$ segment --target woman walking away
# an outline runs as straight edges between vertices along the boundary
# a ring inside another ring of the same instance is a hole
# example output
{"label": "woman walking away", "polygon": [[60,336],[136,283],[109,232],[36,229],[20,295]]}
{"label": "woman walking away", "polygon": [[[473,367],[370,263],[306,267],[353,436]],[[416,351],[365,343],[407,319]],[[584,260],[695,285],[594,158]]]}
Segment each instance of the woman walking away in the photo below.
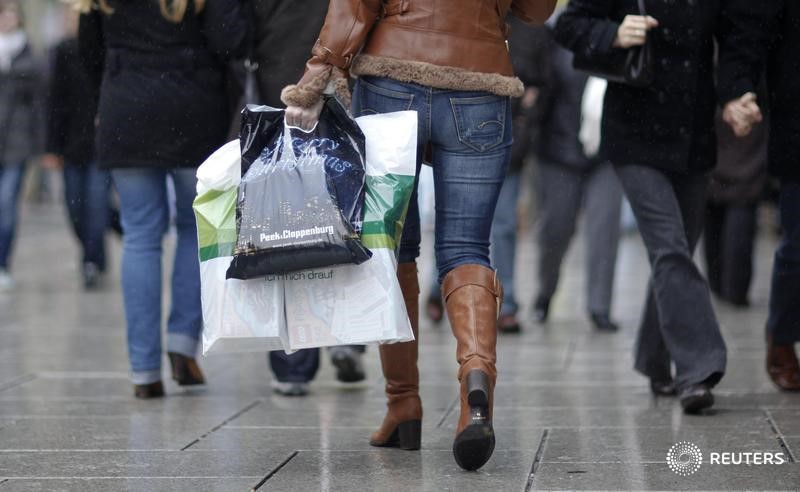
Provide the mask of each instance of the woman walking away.
{"label": "woman walking away", "polygon": [[12,290],[15,285],[8,269],[16,230],[19,199],[26,161],[36,153],[41,141],[41,133],[39,127],[38,102],[41,86],[41,75],[33,57],[23,26],[21,4],[16,0],[0,0],[0,293]]}
{"label": "woman walking away", "polygon": [[[489,251],[491,222],[510,156],[512,133],[509,97],[523,95],[523,84],[514,76],[506,44],[506,16],[509,11],[528,23],[543,23],[553,11],[555,0],[463,0],[459,2],[439,2],[432,0],[333,0],[305,73],[298,84],[284,88],[282,100],[287,104],[287,122],[310,129],[317,120],[322,106],[322,92],[330,84],[341,98],[347,99],[347,72],[359,76],[352,105],[356,116],[413,109],[419,114],[417,174],[427,145],[431,144],[436,196],[436,257],[444,301],[457,343],[458,376],[461,387],[461,409],[453,449],[456,462],[464,469],[476,470],[485,464],[493,452],[495,440],[492,425],[493,392],[496,378],[497,317],[502,300],[502,287],[490,266]],[[416,341],[379,347],[388,400],[388,411],[382,426],[372,435],[371,445],[415,449],[420,447],[422,411],[417,364],[418,345]],[[400,246],[398,276],[415,336],[418,336],[419,288],[416,260],[420,251],[420,220],[415,191],[411,201]]]}
{"label": "woman walking away", "polygon": [[99,103],[96,147],[99,166],[112,169],[112,177],[120,198],[123,239],[122,282],[128,337],[128,346],[135,397],[141,398],[162,397],[161,367],[162,239],[169,226],[168,177],[174,183],[177,239],[172,280],[172,305],[167,328],[167,349],[174,379],[180,386],[205,383],[195,358],[202,322],[196,228],[192,207],[196,183],[195,168],[225,140],[231,113],[225,91],[225,61],[241,54],[245,46],[246,23],[240,14],[238,0],[76,0],[83,9],[79,35],[81,55],[98,82],[102,79]]}
{"label": "woman walking away", "polygon": [[[738,71],[730,60],[747,59],[747,47],[735,42],[734,26],[738,25],[736,2],[747,0],[680,0],[669,2],[626,0],[572,0],[558,22],[555,32],[558,41],[580,56],[602,60],[620,59],[628,48],[650,43],[653,55],[650,66],[654,71],[654,79],[648,88],[609,82],[605,98],[601,154],[612,162],[634,212],[648,253],[652,271],[645,309],[638,336],[634,367],[650,379],[653,393],[663,395],[678,394],[685,413],[697,413],[713,405],[712,387],[720,381],[726,368],[726,349],[711,303],[708,286],[691,256],[701,233],[708,173],[715,163],[714,115],[716,103],[713,64],[715,38],[720,43],[720,101],[744,111],[758,112],[749,95],[737,91],[737,76],[750,74],[748,69]],[[648,15],[640,15],[640,3],[646,4]],[[742,56],[731,56],[735,50],[743,50]],[[671,372],[671,363],[675,364],[675,378]]]}

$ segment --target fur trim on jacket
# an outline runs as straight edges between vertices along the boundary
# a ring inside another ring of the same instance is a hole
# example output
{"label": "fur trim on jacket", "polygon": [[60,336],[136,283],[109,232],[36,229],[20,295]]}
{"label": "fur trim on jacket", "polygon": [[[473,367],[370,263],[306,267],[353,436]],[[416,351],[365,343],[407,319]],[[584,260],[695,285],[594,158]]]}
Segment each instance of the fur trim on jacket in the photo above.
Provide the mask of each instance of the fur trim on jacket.
{"label": "fur trim on jacket", "polygon": [[351,104],[351,94],[349,88],[348,80],[344,72],[331,66],[329,70],[324,70],[312,78],[309,82],[302,85],[289,85],[284,88],[281,93],[281,101],[288,106],[297,106],[305,108],[309,108],[319,101],[323,94],[332,94],[336,96],[345,108],[350,108]]}
{"label": "fur trim on jacket", "polygon": [[524,93],[524,87],[521,81],[516,77],[511,77],[493,73],[474,72],[454,67],[433,65],[429,63],[403,60],[387,57],[361,54],[354,60],[351,73],[356,76],[362,75],[384,77],[402,82],[413,83],[436,88],[469,91],[486,91],[500,96],[521,97]]}

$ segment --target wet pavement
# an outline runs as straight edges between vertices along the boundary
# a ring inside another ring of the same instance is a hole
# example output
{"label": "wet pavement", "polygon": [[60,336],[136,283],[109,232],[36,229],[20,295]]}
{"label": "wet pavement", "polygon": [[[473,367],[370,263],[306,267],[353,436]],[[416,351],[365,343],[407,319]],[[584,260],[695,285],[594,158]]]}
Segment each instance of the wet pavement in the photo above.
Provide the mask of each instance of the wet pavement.
{"label": "wet pavement", "polygon": [[[184,390],[167,381],[167,399],[135,401],[128,379],[121,297],[118,280],[119,243],[111,238],[113,268],[102,291],[86,293],[79,286],[77,253],[60,206],[26,206],[14,264],[18,285],[16,292],[0,295],[0,491],[110,491],[383,490],[450,490],[627,489],[798,489],[800,481],[800,396],[777,393],[763,372],[763,334],[773,238],[760,238],[752,309],[740,310],[718,305],[718,313],[730,351],[728,373],[716,392],[718,404],[711,415],[684,416],[676,399],[651,397],[646,380],[633,372],[631,351],[648,271],[645,255],[637,236],[626,237],[621,247],[614,313],[624,328],[617,334],[594,333],[584,313],[583,250],[579,240],[571,250],[549,324],[541,327],[530,320],[529,310],[535,287],[532,265],[536,256],[530,230],[523,237],[518,263],[524,333],[500,337],[495,416],[498,448],[490,462],[476,474],[460,471],[450,451],[457,418],[455,345],[447,327],[424,321],[421,330],[421,390],[425,412],[422,451],[414,452],[369,447],[368,436],[383,418],[384,400],[376,349],[366,354],[367,382],[349,386],[337,382],[327,357],[306,399],[273,395],[264,355],[218,355],[199,360],[210,382],[204,389]],[[677,475],[667,465],[667,451],[680,440],[694,443],[704,455],[700,469],[690,476]],[[781,453],[787,462],[781,465],[709,464],[711,453]],[[431,262],[423,261],[426,276]]]}

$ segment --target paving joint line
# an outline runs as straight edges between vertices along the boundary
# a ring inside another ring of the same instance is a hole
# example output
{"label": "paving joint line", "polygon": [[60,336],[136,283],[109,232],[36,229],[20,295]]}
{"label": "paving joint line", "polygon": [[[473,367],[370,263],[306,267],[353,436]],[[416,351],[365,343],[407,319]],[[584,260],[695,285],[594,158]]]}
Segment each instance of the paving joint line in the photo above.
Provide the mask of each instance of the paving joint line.
{"label": "paving joint line", "polygon": [[564,371],[568,370],[572,362],[574,355],[575,350],[577,346],[577,343],[574,338],[571,338],[567,346],[562,368]]}
{"label": "paving joint line", "polygon": [[777,440],[780,447],[786,452],[789,462],[794,463],[797,461],[791,449],[786,442],[775,421],[769,409],[763,409],[764,412],[767,418],[769,424],[775,434]]}
{"label": "paving joint line", "polygon": [[457,396],[453,401],[448,407],[438,423],[436,427],[437,429],[442,427],[451,413],[452,413],[456,405],[460,401],[460,396]]}
{"label": "paving joint line", "polygon": [[261,404],[262,400],[259,399],[253,402],[224,421],[207,432],[180,449],[181,451],[185,451],[201,441],[210,435],[223,427],[228,423],[234,420],[250,410]]}
{"label": "paving joint line", "polygon": [[299,450],[295,450],[294,452],[290,454],[287,458],[268,474],[258,483],[251,489],[251,492],[255,492],[264,485],[283,468],[299,454]]}
{"label": "paving joint line", "polygon": [[530,469],[525,489],[525,492],[532,491],[535,477],[542,460],[544,451],[549,435],[549,427],[543,431],[537,451]]}
{"label": "paving joint line", "polygon": [[0,386],[0,392],[20,386],[38,378],[35,374],[27,374],[11,380],[1,385]]}

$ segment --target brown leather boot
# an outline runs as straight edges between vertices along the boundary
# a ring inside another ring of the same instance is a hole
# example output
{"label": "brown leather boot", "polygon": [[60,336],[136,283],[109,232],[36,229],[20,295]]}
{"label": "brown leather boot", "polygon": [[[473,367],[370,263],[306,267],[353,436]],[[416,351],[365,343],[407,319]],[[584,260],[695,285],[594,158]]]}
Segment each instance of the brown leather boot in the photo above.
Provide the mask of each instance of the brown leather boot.
{"label": "brown leather boot", "polygon": [[169,352],[168,357],[171,365],[172,373],[172,378],[181,386],[200,385],[205,384],[204,376],[197,362],[194,358],[177,353]]}
{"label": "brown leather boot", "polygon": [[794,348],[794,344],[784,345],[774,344],[770,338],[767,343],[767,357],[766,362],[768,374],[773,383],[781,389],[787,391],[800,391],[800,366]]}
{"label": "brown leather boot", "polygon": [[386,383],[387,413],[381,426],[371,437],[370,445],[381,447],[399,447],[406,450],[416,450],[420,448],[421,436],[422,405],[419,395],[419,374],[417,364],[418,354],[419,288],[417,268],[416,263],[399,264],[397,274],[415,339],[409,342],[381,345],[379,349],[382,368]]}
{"label": "brown leather boot", "polygon": [[485,464],[491,456],[494,449],[495,439],[492,423],[493,391],[496,379],[496,355],[497,321],[502,300],[502,288],[494,270],[481,265],[462,265],[451,271],[443,281],[443,294],[453,333],[457,341],[457,359],[460,365],[458,376],[461,386],[461,411],[453,448],[454,457],[459,466],[467,470],[476,470]]}

